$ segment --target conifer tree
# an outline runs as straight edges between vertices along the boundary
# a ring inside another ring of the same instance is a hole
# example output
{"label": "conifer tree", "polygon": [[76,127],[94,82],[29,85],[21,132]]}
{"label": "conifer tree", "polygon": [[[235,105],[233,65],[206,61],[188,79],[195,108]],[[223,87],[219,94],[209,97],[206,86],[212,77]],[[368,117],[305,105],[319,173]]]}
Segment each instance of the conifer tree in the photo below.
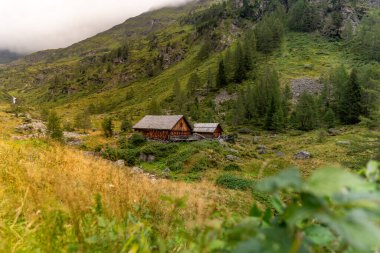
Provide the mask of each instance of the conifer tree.
{"label": "conifer tree", "polygon": [[242,47],[240,42],[238,42],[237,47],[235,51],[235,67],[234,80],[236,83],[240,83],[244,80],[246,79],[247,75],[246,65]]}
{"label": "conifer tree", "polygon": [[318,125],[318,116],[316,103],[312,95],[306,92],[301,95],[299,100],[293,117],[292,116],[293,123],[299,130],[308,131],[315,129]]}
{"label": "conifer tree", "polygon": [[323,118],[324,123],[327,128],[331,128],[335,127],[336,121],[334,112],[330,107],[326,112]]}
{"label": "conifer tree", "polygon": [[226,74],[225,71],[225,67],[223,59],[221,59],[219,63],[217,76],[216,79],[216,83],[218,88],[221,88],[226,86],[227,84]]}
{"label": "conifer tree", "polygon": [[358,81],[357,73],[356,69],[353,69],[350,76],[350,79],[344,93],[344,95],[341,101],[340,108],[342,118],[341,119],[344,124],[356,124],[360,122],[360,116],[362,113],[362,92],[361,87]]}
{"label": "conifer tree", "polygon": [[233,81],[234,69],[234,55],[233,55],[231,47],[229,47],[226,52],[225,55],[223,63],[224,65],[224,69],[226,80],[227,83],[231,81]]}
{"label": "conifer tree", "polygon": [[61,141],[63,140],[63,132],[61,124],[61,121],[57,113],[53,111],[49,113],[47,123],[47,133],[49,137],[56,140]]}
{"label": "conifer tree", "polygon": [[109,117],[107,118],[105,118],[102,123],[102,127],[104,135],[107,138],[109,138],[113,136],[113,122],[111,118]]}
{"label": "conifer tree", "polygon": [[286,127],[288,123],[291,109],[291,106],[292,92],[290,87],[287,83],[286,85],[283,92],[282,101],[282,107],[284,123],[284,127]]}

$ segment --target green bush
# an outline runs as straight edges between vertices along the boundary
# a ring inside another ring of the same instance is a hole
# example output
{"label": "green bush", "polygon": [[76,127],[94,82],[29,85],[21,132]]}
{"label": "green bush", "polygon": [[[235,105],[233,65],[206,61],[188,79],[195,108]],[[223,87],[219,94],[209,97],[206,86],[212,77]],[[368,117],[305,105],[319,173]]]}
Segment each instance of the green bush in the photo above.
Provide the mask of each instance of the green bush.
{"label": "green bush", "polygon": [[141,134],[136,133],[134,134],[129,138],[128,143],[130,148],[133,148],[141,146],[146,143],[146,141],[145,137]]}
{"label": "green bush", "polygon": [[114,148],[107,146],[105,150],[102,155],[104,159],[108,159],[109,160],[114,161],[118,160],[119,156],[118,154],[118,150]]}
{"label": "green bush", "polygon": [[127,165],[132,166],[134,166],[136,163],[137,157],[139,152],[137,150],[133,149],[128,149],[126,153],[126,159],[125,159],[127,163]]}
{"label": "green bush", "polygon": [[225,174],[226,175],[222,175],[217,178],[216,183],[219,186],[230,189],[239,190],[244,190],[253,189],[255,182],[252,180],[241,178],[233,175]]}
{"label": "green bush", "polygon": [[165,143],[155,142],[151,142],[141,148],[140,151],[140,152],[145,154],[148,155],[153,155],[157,158],[164,158],[170,156],[171,154],[175,154],[178,148],[178,145],[174,143]]}
{"label": "green bush", "polygon": [[167,158],[166,164],[172,172],[173,171],[180,171],[184,169],[184,163],[193,155],[198,152],[199,149],[196,149],[192,146],[185,146],[187,147],[179,152],[175,153],[174,153]]}
{"label": "green bush", "polygon": [[224,167],[224,171],[240,171],[242,170],[239,165],[235,164],[230,164]]}
{"label": "green bush", "polygon": [[194,172],[199,172],[207,170],[210,166],[211,165],[209,160],[207,158],[203,157],[200,159],[192,166],[191,171]]}

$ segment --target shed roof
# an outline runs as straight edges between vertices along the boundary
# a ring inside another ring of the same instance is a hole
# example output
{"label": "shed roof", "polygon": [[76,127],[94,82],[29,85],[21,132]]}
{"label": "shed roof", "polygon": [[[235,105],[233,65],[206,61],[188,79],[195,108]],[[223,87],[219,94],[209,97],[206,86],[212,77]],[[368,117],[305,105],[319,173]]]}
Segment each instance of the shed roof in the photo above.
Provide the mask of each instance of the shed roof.
{"label": "shed roof", "polygon": [[[154,129],[159,130],[172,130],[175,126],[184,116],[182,115],[171,115],[167,116],[163,115],[157,116],[151,115],[147,115],[134,126],[133,129],[145,129],[150,130]],[[186,117],[185,120],[187,122]]]}
{"label": "shed roof", "polygon": [[194,126],[194,130],[192,130],[196,133],[214,133],[220,125],[219,123],[195,123]]}

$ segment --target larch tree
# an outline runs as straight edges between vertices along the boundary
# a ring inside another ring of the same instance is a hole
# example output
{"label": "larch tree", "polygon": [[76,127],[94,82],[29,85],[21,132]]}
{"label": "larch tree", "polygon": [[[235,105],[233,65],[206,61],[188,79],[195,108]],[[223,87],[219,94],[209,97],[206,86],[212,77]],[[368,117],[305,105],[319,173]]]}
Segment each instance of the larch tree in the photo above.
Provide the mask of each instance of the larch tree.
{"label": "larch tree", "polygon": [[341,119],[344,124],[356,124],[360,122],[360,117],[363,111],[362,104],[362,91],[361,87],[359,83],[356,69],[353,69],[350,75],[350,79],[344,93],[344,95],[341,101],[340,108],[342,115]]}
{"label": "larch tree", "polygon": [[218,88],[222,88],[226,86],[227,84],[227,80],[226,76],[225,67],[223,59],[221,59],[218,66],[218,70],[216,80],[216,84]]}

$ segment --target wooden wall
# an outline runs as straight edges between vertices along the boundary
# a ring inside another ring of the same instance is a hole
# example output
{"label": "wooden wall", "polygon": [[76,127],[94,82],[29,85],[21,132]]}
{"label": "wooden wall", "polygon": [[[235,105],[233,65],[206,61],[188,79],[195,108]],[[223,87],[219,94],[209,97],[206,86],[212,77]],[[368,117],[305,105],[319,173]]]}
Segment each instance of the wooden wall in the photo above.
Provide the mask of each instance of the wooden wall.
{"label": "wooden wall", "polygon": [[188,124],[184,118],[182,118],[174,127],[170,133],[171,136],[190,136],[192,133],[191,128]]}
{"label": "wooden wall", "polygon": [[171,131],[169,130],[136,130],[142,133],[146,138],[156,140],[169,140],[171,135],[172,136],[189,136],[192,134],[191,127],[186,121],[183,117],[175,126]]}

